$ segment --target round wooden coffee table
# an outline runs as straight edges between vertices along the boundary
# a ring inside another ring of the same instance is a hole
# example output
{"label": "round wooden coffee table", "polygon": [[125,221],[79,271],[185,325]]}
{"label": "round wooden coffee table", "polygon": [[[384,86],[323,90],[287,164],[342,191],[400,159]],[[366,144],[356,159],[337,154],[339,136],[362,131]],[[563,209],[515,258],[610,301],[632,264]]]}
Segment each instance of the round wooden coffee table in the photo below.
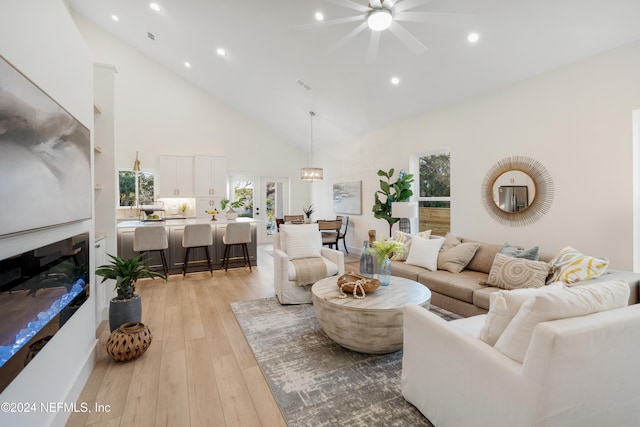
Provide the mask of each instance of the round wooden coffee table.
{"label": "round wooden coffee table", "polygon": [[347,294],[347,298],[341,298],[337,282],[338,276],[333,276],[318,281],[311,287],[312,299],[316,315],[323,330],[332,340],[344,347],[357,352],[376,354],[390,353],[401,349],[403,345],[403,307],[410,302],[429,309],[432,292],[425,286],[409,279],[391,276],[390,286],[380,287],[375,291],[366,295],[365,299],[355,299],[352,294]]}

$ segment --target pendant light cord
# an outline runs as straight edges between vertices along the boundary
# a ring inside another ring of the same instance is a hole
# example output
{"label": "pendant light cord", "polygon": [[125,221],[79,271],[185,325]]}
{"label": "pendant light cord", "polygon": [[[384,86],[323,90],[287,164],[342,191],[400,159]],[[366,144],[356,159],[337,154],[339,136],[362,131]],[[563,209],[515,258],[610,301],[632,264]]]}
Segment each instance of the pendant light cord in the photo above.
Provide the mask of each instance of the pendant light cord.
{"label": "pendant light cord", "polygon": [[309,164],[311,168],[313,164],[313,118],[316,114],[312,111],[310,111],[310,143],[311,147],[310,154],[310,160]]}

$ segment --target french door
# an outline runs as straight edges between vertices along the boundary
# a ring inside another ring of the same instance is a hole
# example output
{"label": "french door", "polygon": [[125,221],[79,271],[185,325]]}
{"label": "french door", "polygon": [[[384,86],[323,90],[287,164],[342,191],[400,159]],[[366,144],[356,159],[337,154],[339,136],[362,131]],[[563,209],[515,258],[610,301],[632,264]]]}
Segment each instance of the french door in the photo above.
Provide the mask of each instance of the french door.
{"label": "french door", "polygon": [[289,207],[289,179],[284,177],[260,177],[232,175],[230,181],[230,200],[237,200],[244,196],[246,200],[243,208],[238,209],[239,216],[255,218],[258,222],[257,239],[259,244],[272,242],[273,236],[277,233],[276,218],[282,218]]}

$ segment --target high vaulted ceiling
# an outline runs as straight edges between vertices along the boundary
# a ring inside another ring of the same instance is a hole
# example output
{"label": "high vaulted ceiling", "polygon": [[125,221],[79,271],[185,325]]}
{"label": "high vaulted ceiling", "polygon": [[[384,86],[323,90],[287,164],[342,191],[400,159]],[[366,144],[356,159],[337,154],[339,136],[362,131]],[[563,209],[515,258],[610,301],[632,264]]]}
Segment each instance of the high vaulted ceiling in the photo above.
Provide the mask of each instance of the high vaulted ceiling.
{"label": "high vaulted ceiling", "polygon": [[[151,9],[148,0],[68,0],[72,10],[197,85],[217,98],[291,141],[308,145],[310,137],[309,110],[317,112],[313,124],[314,144],[343,142],[357,136],[421,114],[510,84],[615,47],[640,39],[640,0],[398,0],[394,7],[409,7],[422,22],[399,21],[400,25],[428,49],[420,55],[404,43],[400,29],[380,32],[378,48],[370,51],[371,30],[364,27],[356,34],[351,33],[365,21],[367,0],[157,0],[160,12]],[[360,15],[359,20],[332,25],[331,20]],[[478,32],[480,39],[474,45],[466,40],[469,32]],[[316,22],[315,12],[323,12],[324,22]],[[218,47],[226,49],[226,57],[215,54]],[[389,82],[394,75],[401,81],[396,86]]]}

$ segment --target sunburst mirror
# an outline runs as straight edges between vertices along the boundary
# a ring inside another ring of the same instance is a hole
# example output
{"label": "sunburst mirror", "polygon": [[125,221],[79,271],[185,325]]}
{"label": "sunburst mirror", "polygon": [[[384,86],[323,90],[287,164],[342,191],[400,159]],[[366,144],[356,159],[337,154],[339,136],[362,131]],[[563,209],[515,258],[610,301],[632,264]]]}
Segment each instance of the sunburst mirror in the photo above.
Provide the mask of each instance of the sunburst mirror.
{"label": "sunburst mirror", "polygon": [[553,181],[549,173],[541,163],[534,159],[522,156],[511,156],[498,161],[487,173],[481,187],[481,197],[484,205],[489,214],[497,221],[504,225],[513,226],[525,226],[536,222],[549,211],[554,197],[554,190]]}

